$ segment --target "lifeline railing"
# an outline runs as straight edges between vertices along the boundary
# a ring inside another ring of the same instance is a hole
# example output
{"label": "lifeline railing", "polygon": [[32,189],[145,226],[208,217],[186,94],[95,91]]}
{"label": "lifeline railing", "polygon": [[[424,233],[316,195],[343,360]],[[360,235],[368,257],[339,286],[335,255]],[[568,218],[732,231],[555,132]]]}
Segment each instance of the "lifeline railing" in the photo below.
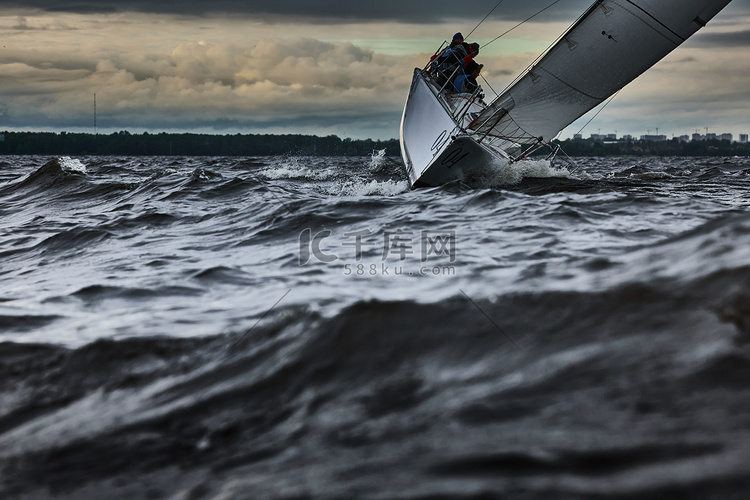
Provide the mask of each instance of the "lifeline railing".
{"label": "lifeline railing", "polygon": [[[466,134],[466,130],[460,125],[471,107],[471,106],[482,92],[482,88],[478,86],[467,99],[465,104],[459,108],[454,112],[453,108],[444,99],[446,94],[453,92],[447,92],[450,85],[452,85],[454,80],[459,74],[461,67],[457,66],[450,75],[446,78],[446,82],[440,86],[435,94],[439,99],[443,99],[449,111],[454,118],[458,128]],[[441,53],[447,42],[445,40],[435,53],[433,57],[423,69],[423,73],[430,78],[436,84],[440,84],[434,79],[433,70],[434,57]],[[440,74],[439,67],[436,67],[434,72]],[[429,86],[434,91],[435,87]]]}

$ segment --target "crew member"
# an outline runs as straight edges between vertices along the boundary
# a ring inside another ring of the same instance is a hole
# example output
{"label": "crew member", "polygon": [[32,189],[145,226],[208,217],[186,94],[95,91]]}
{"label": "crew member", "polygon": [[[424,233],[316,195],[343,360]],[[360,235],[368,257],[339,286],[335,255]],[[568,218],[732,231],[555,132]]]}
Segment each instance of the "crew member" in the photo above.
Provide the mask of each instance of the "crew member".
{"label": "crew member", "polygon": [[467,65],[467,73],[462,74],[457,76],[454,81],[454,91],[457,93],[465,93],[472,94],[479,89],[480,98],[482,98],[481,92],[481,88],[477,82],[477,79],[480,75],[483,65],[479,64],[472,60]]}

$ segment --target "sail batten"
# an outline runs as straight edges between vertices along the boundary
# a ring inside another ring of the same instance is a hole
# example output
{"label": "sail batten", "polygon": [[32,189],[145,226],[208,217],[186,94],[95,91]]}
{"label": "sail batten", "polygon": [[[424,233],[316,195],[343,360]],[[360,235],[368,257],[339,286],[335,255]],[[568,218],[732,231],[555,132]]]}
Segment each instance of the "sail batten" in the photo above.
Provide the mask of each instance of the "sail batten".
{"label": "sail batten", "polygon": [[515,132],[512,141],[535,140],[551,140],[565,127],[610,97],[679,46],[728,4],[730,0],[597,0],[584,14],[532,68],[492,102],[468,128],[482,136],[488,135],[511,140],[503,131],[508,130],[522,131],[523,139]]}

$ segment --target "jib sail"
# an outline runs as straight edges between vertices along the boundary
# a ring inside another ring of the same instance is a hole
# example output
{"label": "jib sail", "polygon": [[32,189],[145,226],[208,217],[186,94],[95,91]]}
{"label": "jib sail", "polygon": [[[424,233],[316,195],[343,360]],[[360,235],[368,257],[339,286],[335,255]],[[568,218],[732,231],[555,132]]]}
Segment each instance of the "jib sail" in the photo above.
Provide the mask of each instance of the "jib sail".
{"label": "jib sail", "polygon": [[593,4],[550,50],[515,83],[493,101],[468,128],[478,134],[496,136],[514,144],[538,140],[549,141],[567,126],[625,86],[675,49],[703,26],[728,4],[730,0],[599,0]]}

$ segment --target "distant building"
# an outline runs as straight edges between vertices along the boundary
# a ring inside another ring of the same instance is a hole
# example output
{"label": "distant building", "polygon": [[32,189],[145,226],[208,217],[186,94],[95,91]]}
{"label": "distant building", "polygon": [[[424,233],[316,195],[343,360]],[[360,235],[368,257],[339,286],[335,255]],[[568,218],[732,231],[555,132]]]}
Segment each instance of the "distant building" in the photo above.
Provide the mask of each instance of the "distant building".
{"label": "distant building", "polygon": [[573,139],[576,140],[581,140],[583,139],[582,134],[578,133],[576,135],[575,133]]}
{"label": "distant building", "polygon": [[644,135],[640,137],[642,141],[658,142],[662,142],[667,140],[667,137],[664,135]]}
{"label": "distant building", "polygon": [[590,139],[593,140],[603,140],[604,138],[605,137],[599,134],[591,134]]}
{"label": "distant building", "polygon": [[739,142],[744,144],[748,143],[748,134],[740,134],[739,137]]}
{"label": "distant building", "polygon": [[694,133],[692,136],[692,141],[694,141],[696,142],[705,140],[705,136],[702,135],[698,133]]}
{"label": "distant building", "polygon": [[727,141],[732,142],[733,140],[733,134],[729,133],[724,133],[726,134],[721,134],[721,136],[719,138],[723,141]]}
{"label": "distant building", "polygon": [[682,135],[677,138],[680,143],[686,143],[690,141],[690,136],[686,135]]}
{"label": "distant building", "polygon": [[5,135],[4,133],[0,133],[0,142],[4,141],[5,139]]}
{"label": "distant building", "polygon": [[631,141],[633,140],[633,136],[629,134],[627,134],[622,136],[622,140],[627,141]]}
{"label": "distant building", "polygon": [[615,141],[617,140],[617,138],[616,134],[607,134],[606,136],[606,140]]}
{"label": "distant building", "polygon": [[708,140],[716,140],[717,138],[717,134],[713,133],[707,133],[705,137],[707,141]]}

